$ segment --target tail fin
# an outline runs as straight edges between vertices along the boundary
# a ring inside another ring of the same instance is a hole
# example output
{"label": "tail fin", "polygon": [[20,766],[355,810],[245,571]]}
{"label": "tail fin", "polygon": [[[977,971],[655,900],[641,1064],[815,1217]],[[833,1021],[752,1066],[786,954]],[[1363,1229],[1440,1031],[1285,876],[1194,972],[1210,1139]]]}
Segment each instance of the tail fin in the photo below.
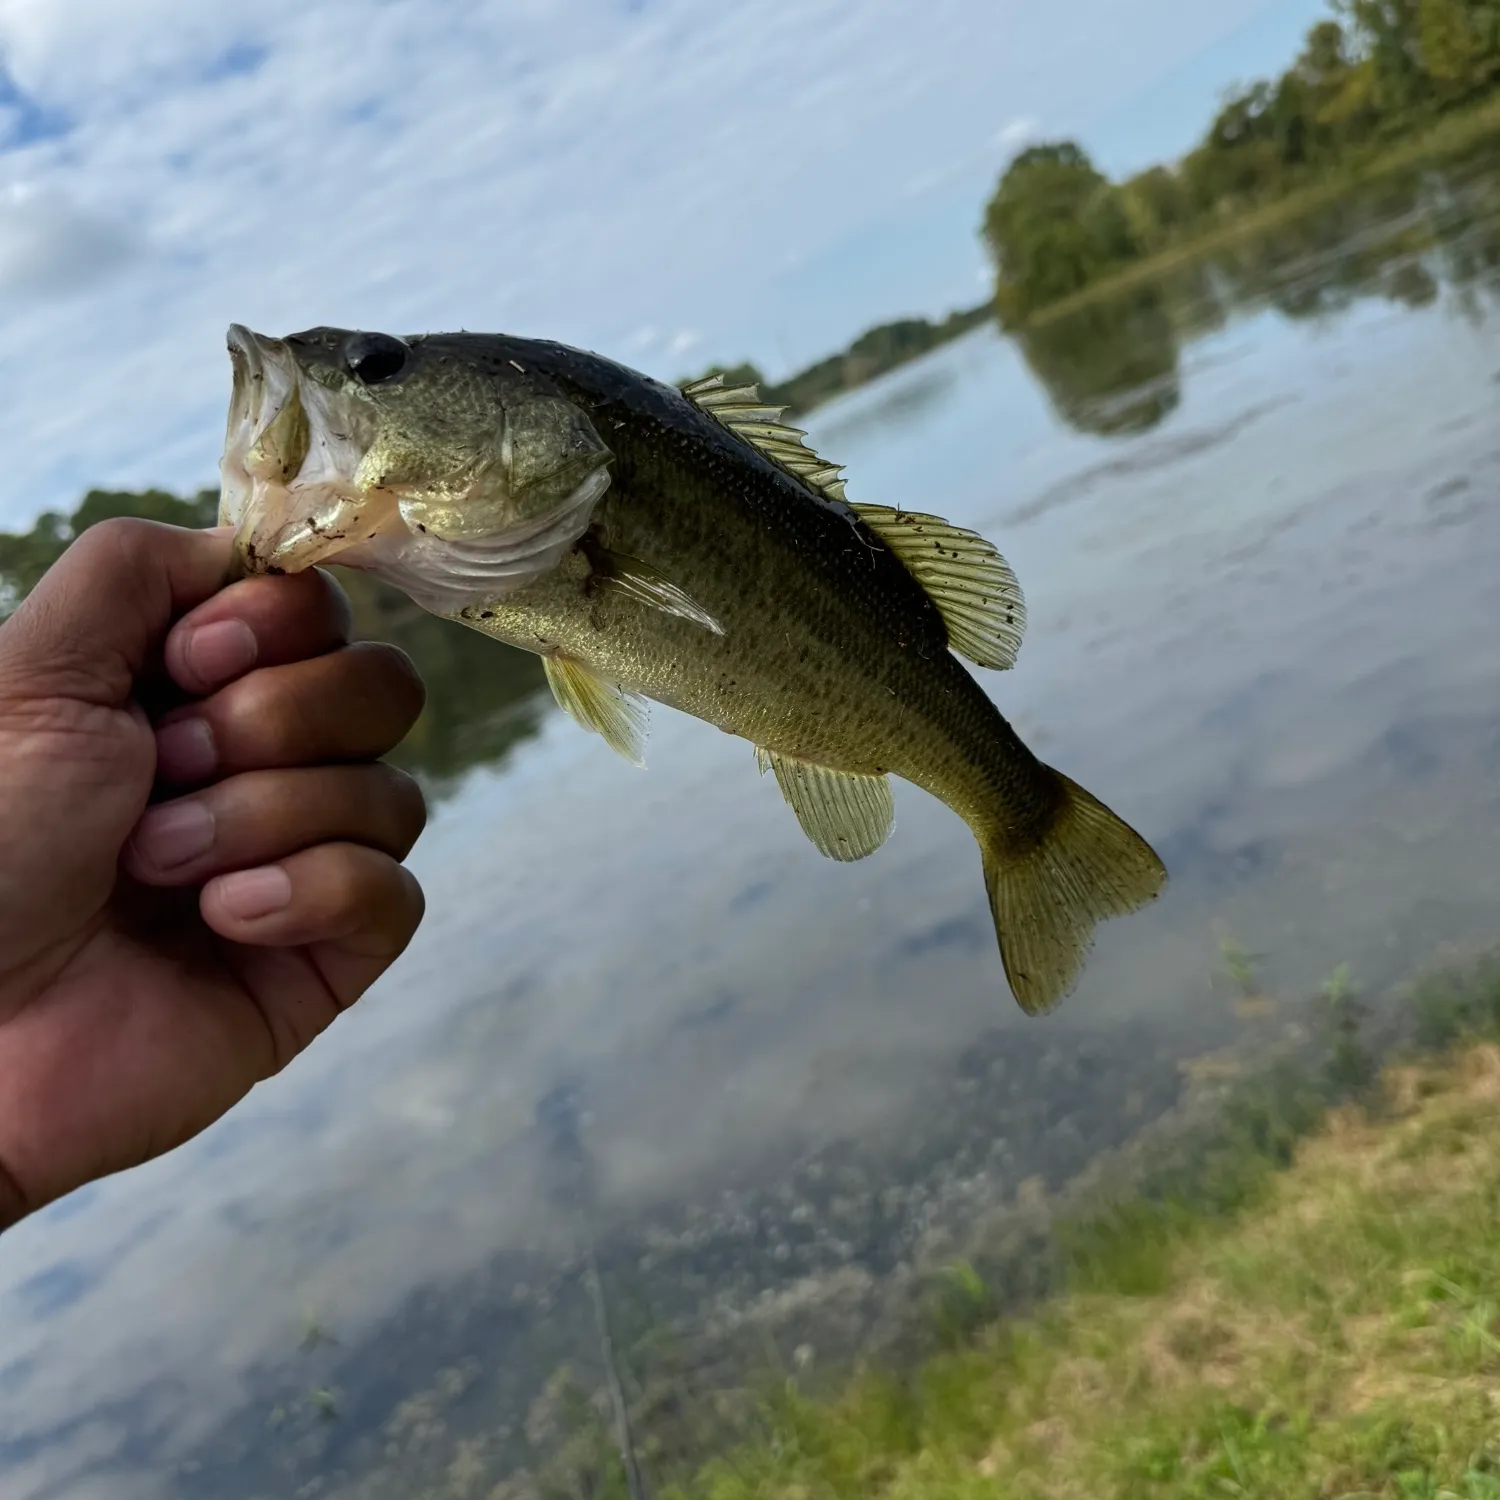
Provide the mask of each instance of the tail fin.
{"label": "tail fin", "polygon": [[1137,910],[1158,896],[1168,877],[1164,865],[1144,839],[1084,789],[1059,772],[1051,771],[1061,785],[1061,806],[1044,840],[1021,854],[997,838],[980,837],[986,883],[1006,975],[1017,1003],[1030,1015],[1052,1008],[1074,988],[1098,922]]}

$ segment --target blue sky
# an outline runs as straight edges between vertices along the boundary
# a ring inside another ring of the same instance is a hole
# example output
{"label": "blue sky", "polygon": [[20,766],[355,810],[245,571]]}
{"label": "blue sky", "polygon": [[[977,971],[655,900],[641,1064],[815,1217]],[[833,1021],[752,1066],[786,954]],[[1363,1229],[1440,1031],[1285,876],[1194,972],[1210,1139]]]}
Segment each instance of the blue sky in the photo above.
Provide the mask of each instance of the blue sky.
{"label": "blue sky", "polygon": [[1024,0],[766,0],[755,6],[678,0],[215,0],[0,0],[0,438],[9,463],[0,526],[73,501],[89,484],[195,486],[215,476],[229,378],[222,333],[231,320],[279,333],[321,322],[394,329],[501,328],[588,344],[670,379],[717,358],[751,357],[774,375],[830,351],[869,323],[908,312],[938,313],[981,296],[984,264],[975,231],[982,201],[1015,145],[1035,134],[1079,136],[1110,170],[1124,171],[1189,145],[1225,84],[1283,66],[1321,0],[1055,0],[1042,7]]}

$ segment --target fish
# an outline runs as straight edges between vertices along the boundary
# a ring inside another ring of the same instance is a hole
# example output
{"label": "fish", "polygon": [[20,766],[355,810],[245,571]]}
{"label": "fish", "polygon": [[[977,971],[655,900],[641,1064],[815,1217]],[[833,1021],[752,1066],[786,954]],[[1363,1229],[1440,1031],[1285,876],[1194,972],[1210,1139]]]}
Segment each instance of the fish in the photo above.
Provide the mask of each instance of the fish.
{"label": "fish", "polygon": [[1100,922],[1136,911],[1160,895],[1168,873],[1150,843],[1091,793],[1033,755],[966,665],[997,671],[1014,666],[1026,624],[1026,601],[1012,568],[988,539],[928,512],[849,500],[842,466],[827,461],[751,387],[714,376],[675,387],[597,354],[543,339],[469,332],[407,336],[325,327],[273,338],[233,324],[227,334],[233,377],[221,471],[220,524],[235,527],[235,554],[243,573],[288,573],[329,562],[374,573],[425,609],[539,656],[560,707],[631,762],[643,765],[650,701],[672,707],[749,742],[815,848],[833,860],[858,861],[881,849],[894,827],[893,775],[941,799],[974,833],[1004,974],[1015,1002],[1030,1016],[1047,1012],[1075,988]]}

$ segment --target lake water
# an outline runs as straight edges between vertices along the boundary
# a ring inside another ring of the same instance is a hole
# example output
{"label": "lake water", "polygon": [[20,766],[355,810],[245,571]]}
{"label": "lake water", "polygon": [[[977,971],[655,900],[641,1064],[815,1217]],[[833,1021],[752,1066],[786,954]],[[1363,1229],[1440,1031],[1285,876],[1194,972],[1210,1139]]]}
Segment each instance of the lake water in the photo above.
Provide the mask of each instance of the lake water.
{"label": "lake water", "polygon": [[[1492,945],[1500,896],[1500,324],[1491,315],[1500,221],[1495,182],[1482,160],[1396,182],[1018,344],[986,328],[807,419],[817,448],[848,467],[851,498],[938,511],[995,539],[1026,588],[1031,620],[1017,669],[982,681],[1033,748],[1102,797],[1153,841],[1173,877],[1161,903],[1103,930],[1083,984],[1053,1017],[1028,1021],[1006,992],[971,834],[943,805],[899,783],[895,835],[875,858],[845,867],[817,856],[744,743],[657,708],[644,774],[537,700],[522,673],[506,734],[473,738],[499,758],[451,776],[412,864],[428,891],[428,921],[402,963],[311,1052],[187,1150],[72,1196],[6,1235],[0,1253],[0,1497],[519,1496],[549,1455],[607,1425],[570,1407],[563,1366],[586,1398],[602,1389],[588,1262],[601,1266],[635,1402],[666,1390],[731,1399],[744,1348],[803,1370],[872,1342],[920,1278],[1005,1215],[1031,1209],[1184,1097],[1192,1060],[1283,1021],[1238,1015],[1219,949],[1226,936],[1260,956],[1259,988],[1288,1002],[1312,992],[1342,962],[1375,995],[1443,957]],[[462,679],[441,683],[438,713],[462,719]]]}

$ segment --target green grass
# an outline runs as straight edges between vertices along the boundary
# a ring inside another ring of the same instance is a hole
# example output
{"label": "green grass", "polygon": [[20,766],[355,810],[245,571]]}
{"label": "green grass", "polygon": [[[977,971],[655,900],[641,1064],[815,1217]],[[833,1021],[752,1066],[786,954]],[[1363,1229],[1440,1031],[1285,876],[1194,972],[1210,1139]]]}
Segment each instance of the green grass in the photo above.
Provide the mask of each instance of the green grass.
{"label": "green grass", "polygon": [[1022,326],[1038,326],[1069,315],[1094,302],[1110,298],[1227,247],[1292,222],[1311,211],[1345,196],[1355,187],[1471,147],[1500,132],[1500,99],[1494,99],[1444,115],[1400,140],[1371,150],[1369,154],[1344,162],[1319,179],[1254,208],[1248,208],[1184,240],[1134,262],[1066,297],[1031,311]]}
{"label": "green grass", "polygon": [[1019,1319],[995,1320],[985,1286],[969,1266],[957,1268],[938,1305],[949,1347],[908,1374],[863,1373],[832,1403],[808,1400],[789,1382],[767,1403],[761,1435],[668,1493],[676,1500],[994,1500],[1095,1500],[1222,1500],[1222,1496],[1500,1500],[1500,1045],[1500,977],[1491,970],[1466,985],[1431,984],[1412,1003],[1417,1045],[1446,1051],[1372,1076],[1337,1060],[1348,977],[1331,987],[1333,1074],[1319,1078],[1282,1069],[1240,1089],[1218,1129],[1179,1148],[1126,1200],[1058,1234],[1068,1289]]}

